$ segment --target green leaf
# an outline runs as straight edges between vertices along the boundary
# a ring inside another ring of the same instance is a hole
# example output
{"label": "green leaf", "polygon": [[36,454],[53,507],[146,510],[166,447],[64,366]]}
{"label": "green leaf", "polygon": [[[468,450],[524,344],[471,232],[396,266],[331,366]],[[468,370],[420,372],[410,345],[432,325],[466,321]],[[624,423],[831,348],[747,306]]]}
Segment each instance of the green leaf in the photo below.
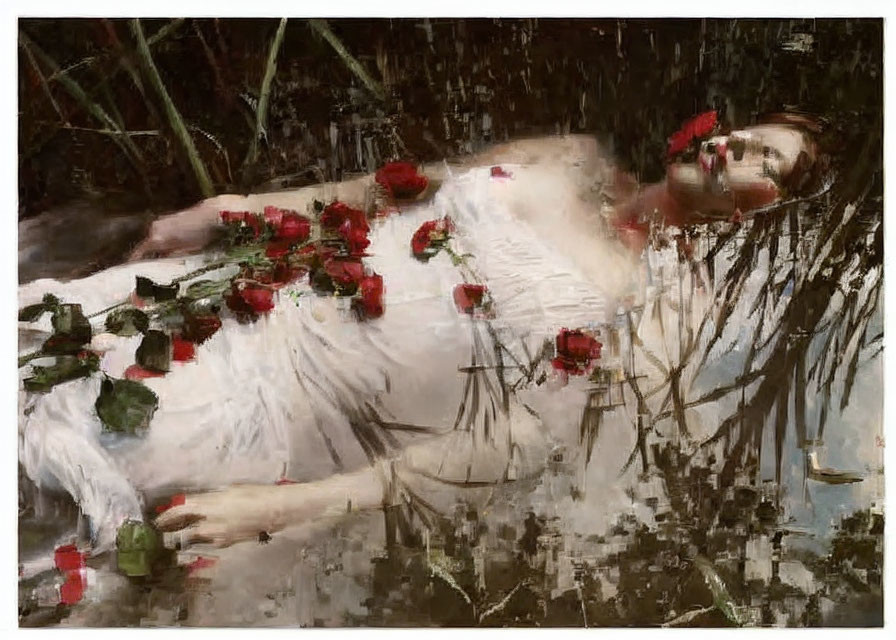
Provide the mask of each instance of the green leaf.
{"label": "green leaf", "polygon": [[158,557],[161,550],[161,542],[158,534],[151,526],[137,521],[130,520],[123,523],[118,529],[116,542],[117,552],[117,564],[120,571],[131,577],[150,575],[154,560]]}
{"label": "green leaf", "polygon": [[58,304],[53,310],[52,323],[55,333],[43,344],[42,353],[53,355],[64,355],[77,354],[92,338],[92,329],[88,320],[83,314],[80,304]]}
{"label": "green leaf", "polygon": [[214,281],[206,279],[194,282],[186,288],[185,296],[193,300],[199,301],[203,299],[219,295],[231,287],[229,280]]}
{"label": "green leaf", "polygon": [[89,342],[92,334],[90,324],[88,320],[84,315],[80,304],[59,304],[54,311],[52,319],[52,325],[56,333],[65,334],[83,338],[85,342]]}
{"label": "green leaf", "polygon": [[90,353],[83,357],[67,356],[58,357],[53,365],[47,366],[32,366],[32,376],[23,380],[25,391],[41,393],[51,390],[55,385],[88,376],[99,369],[99,359],[95,354]]}
{"label": "green leaf", "polygon": [[102,384],[100,393],[95,404],[96,411],[103,424],[105,430],[120,433],[136,434],[148,428],[150,422],[159,404],[158,398],[153,391],[140,382],[123,379],[105,379]]}
{"label": "green leaf", "polygon": [[150,330],[146,332],[141,343],[136,352],[135,358],[137,363],[142,367],[153,371],[166,372],[170,370],[171,354],[171,340],[169,336],[162,331],[154,330]]}
{"label": "green leaf", "polygon": [[29,305],[20,310],[18,320],[25,322],[33,322],[39,319],[44,313],[54,311],[59,304],[59,299],[51,294],[45,294],[41,303]]}
{"label": "green leaf", "polygon": [[179,285],[175,283],[170,285],[155,285],[153,289],[153,298],[157,301],[167,301],[176,299],[179,292]]}
{"label": "green leaf", "polygon": [[153,292],[155,284],[151,279],[141,276],[136,276],[136,282],[135,291],[136,295],[142,298],[149,298],[153,297]]}
{"label": "green leaf", "polygon": [[179,284],[175,283],[167,285],[161,285],[154,282],[150,279],[142,276],[136,276],[136,281],[135,292],[140,298],[153,299],[157,301],[166,301],[173,300],[177,297],[179,290]]}
{"label": "green leaf", "polygon": [[45,355],[75,355],[83,349],[85,344],[82,340],[66,334],[53,334],[44,342],[41,348],[41,353]]}
{"label": "green leaf", "polygon": [[106,330],[118,336],[129,337],[136,335],[138,333],[144,333],[148,330],[149,324],[149,320],[147,315],[139,309],[131,308],[125,308],[114,311],[107,316],[105,323]]}

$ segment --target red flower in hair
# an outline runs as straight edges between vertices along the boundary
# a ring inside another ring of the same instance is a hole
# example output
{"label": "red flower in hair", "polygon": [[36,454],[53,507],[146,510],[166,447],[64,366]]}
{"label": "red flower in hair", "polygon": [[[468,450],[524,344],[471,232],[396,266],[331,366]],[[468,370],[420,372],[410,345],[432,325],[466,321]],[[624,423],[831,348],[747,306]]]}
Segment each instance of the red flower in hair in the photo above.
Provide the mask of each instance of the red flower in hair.
{"label": "red flower in hair", "polygon": [[457,285],[454,289],[453,296],[455,304],[459,312],[471,315],[473,315],[477,308],[482,307],[487,289],[486,285],[464,283]]}
{"label": "red flower in hair", "polygon": [[582,330],[569,330],[563,327],[556,337],[556,357],[552,360],[552,364],[555,369],[576,375],[582,375],[590,371],[593,366],[593,360],[600,359],[602,344]]}
{"label": "red flower in hair", "polygon": [[679,130],[669,137],[668,142],[668,154],[670,157],[675,155],[686,149],[694,138],[701,138],[709,134],[715,127],[717,123],[717,111],[711,110],[700,114],[686,121]]}
{"label": "red flower in hair", "polygon": [[361,296],[360,301],[360,305],[366,318],[376,318],[382,316],[384,312],[384,286],[382,276],[375,273],[369,276],[365,276],[360,280],[359,287]]}
{"label": "red flower in hair", "polygon": [[375,180],[395,198],[400,199],[407,199],[414,198],[426,189],[428,181],[424,175],[419,174],[415,165],[405,162],[393,162],[385,165],[378,170],[375,175]]}

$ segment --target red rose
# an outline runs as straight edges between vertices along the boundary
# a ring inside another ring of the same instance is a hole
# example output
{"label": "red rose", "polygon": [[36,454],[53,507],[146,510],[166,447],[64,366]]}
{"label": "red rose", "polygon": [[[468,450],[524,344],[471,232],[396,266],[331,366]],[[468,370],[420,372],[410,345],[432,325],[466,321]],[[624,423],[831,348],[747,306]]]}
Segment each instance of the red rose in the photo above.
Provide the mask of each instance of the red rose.
{"label": "red rose", "polygon": [[[346,219],[339,228],[339,232],[346,242],[349,253],[353,256],[359,256],[363,255],[365,249],[369,246],[370,242],[367,236],[367,230],[363,227],[358,227],[351,219]],[[364,226],[367,227],[366,220]]]}
{"label": "red rose", "polygon": [[273,291],[267,288],[247,286],[239,291],[240,296],[252,309],[256,313],[264,313],[274,309],[273,296]]}
{"label": "red rose", "polygon": [[512,173],[506,172],[502,167],[498,166],[492,166],[490,172],[491,178],[512,178]]}
{"label": "red rose", "polygon": [[589,371],[593,365],[593,361],[601,357],[602,344],[591,336],[580,330],[569,330],[563,327],[556,337],[556,356],[552,362],[555,369],[562,370],[575,375],[581,375]]}
{"label": "red rose", "polygon": [[276,287],[281,287],[294,281],[306,273],[306,269],[300,265],[291,265],[283,259],[275,263],[272,270],[271,275],[272,284]]}
{"label": "red rose", "polygon": [[248,227],[252,229],[254,239],[260,236],[263,229],[263,224],[259,217],[254,214],[250,213],[245,213],[244,221]]}
{"label": "red rose", "polygon": [[241,212],[221,211],[220,214],[223,224],[239,224],[244,223],[252,229],[254,237],[258,237],[262,230],[262,223],[258,216],[251,212],[245,211]]}
{"label": "red rose", "polygon": [[686,121],[679,130],[669,137],[668,142],[668,155],[673,156],[686,149],[694,138],[702,138],[711,132],[715,127],[717,123],[717,112],[713,110],[698,115]]}
{"label": "red rose", "polygon": [[251,284],[243,287],[234,286],[229,294],[225,296],[225,301],[228,307],[237,314],[253,314],[266,313],[274,308],[273,297],[273,290],[269,288],[258,286],[252,286]]}
{"label": "red rose", "polygon": [[360,260],[348,258],[329,258],[324,264],[324,268],[327,275],[336,283],[345,286],[345,285],[358,284],[364,276],[363,270],[363,266]]}
{"label": "red rose", "polygon": [[402,199],[414,198],[427,188],[428,182],[426,177],[418,173],[415,165],[405,162],[393,162],[385,165],[378,170],[375,175],[375,181],[395,198]]}
{"label": "red rose", "polygon": [[188,340],[196,344],[201,344],[217,332],[220,328],[222,324],[220,318],[215,314],[199,315],[186,314],[184,324],[183,337]]}
{"label": "red rose", "polygon": [[176,335],[172,337],[172,360],[181,362],[192,361],[195,357],[195,347],[193,343],[179,336]]}
{"label": "red rose", "polygon": [[382,276],[375,273],[369,276],[365,276],[360,280],[359,287],[361,296],[360,305],[366,317],[371,318],[376,318],[382,316],[384,312],[384,286]]}
{"label": "red rose", "polygon": [[413,235],[411,243],[412,252],[415,257],[420,258],[428,259],[437,253],[439,248],[448,238],[449,233],[455,227],[448,216],[440,220],[432,220],[424,222]]}
{"label": "red rose", "polygon": [[267,285],[268,289],[277,290],[292,282],[305,273],[305,268],[300,265],[292,265],[286,260],[281,258],[276,260],[273,265],[260,267],[254,267],[244,266],[238,276],[238,280],[248,280],[263,285]]}
{"label": "red rose", "polygon": [[319,268],[330,258],[334,256],[340,249],[336,246],[329,245],[321,242],[308,244],[298,249],[295,254],[302,262],[312,268]]}
{"label": "red rose", "polygon": [[237,223],[242,223],[246,217],[253,215],[249,212],[243,212],[221,211],[220,214],[221,219],[224,224]]}
{"label": "red rose", "polygon": [[335,201],[324,208],[320,220],[322,226],[327,229],[339,229],[347,220],[351,222],[352,226],[357,229],[363,229],[365,232],[369,230],[366,214],[362,211],[338,201]]}
{"label": "red rose", "polygon": [[283,217],[284,211],[278,207],[272,206],[265,206],[264,211],[264,217],[266,222],[270,224],[276,229],[280,227]]}
{"label": "red rose", "polygon": [[278,238],[295,242],[303,242],[309,238],[311,234],[311,223],[309,219],[295,212],[282,212],[282,220],[276,232]]}
{"label": "red rose", "polygon": [[289,253],[292,242],[288,240],[275,240],[268,243],[265,252],[265,256],[272,259],[280,258],[285,256]]}
{"label": "red rose", "polygon": [[487,288],[485,285],[464,283],[455,286],[453,294],[454,301],[459,312],[472,315],[476,309],[482,305]]}

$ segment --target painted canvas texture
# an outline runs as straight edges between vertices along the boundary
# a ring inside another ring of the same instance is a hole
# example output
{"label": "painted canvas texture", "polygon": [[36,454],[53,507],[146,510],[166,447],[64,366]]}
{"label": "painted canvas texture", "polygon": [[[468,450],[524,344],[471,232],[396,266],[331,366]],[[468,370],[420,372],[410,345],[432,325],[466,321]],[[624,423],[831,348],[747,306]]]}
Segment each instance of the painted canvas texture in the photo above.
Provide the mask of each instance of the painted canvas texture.
{"label": "painted canvas texture", "polygon": [[878,19],[115,19],[20,19],[18,26],[19,83],[18,486],[19,625],[30,627],[874,627],[883,625],[883,21]]}

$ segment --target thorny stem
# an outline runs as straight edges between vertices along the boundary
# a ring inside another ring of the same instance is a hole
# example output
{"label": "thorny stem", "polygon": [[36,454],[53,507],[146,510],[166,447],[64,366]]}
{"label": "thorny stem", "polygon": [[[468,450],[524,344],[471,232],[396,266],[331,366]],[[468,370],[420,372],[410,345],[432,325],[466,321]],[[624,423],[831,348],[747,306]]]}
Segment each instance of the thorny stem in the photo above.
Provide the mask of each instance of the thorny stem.
{"label": "thorny stem", "polygon": [[[204,266],[171,280],[171,284],[178,284],[194,278],[205,273],[220,269],[232,264],[235,260],[229,259],[215,262]],[[113,311],[131,304],[131,301],[128,299],[95,312],[86,316],[87,320],[103,316]],[[18,367],[20,368],[32,360],[46,355],[40,350],[18,357]]]}

